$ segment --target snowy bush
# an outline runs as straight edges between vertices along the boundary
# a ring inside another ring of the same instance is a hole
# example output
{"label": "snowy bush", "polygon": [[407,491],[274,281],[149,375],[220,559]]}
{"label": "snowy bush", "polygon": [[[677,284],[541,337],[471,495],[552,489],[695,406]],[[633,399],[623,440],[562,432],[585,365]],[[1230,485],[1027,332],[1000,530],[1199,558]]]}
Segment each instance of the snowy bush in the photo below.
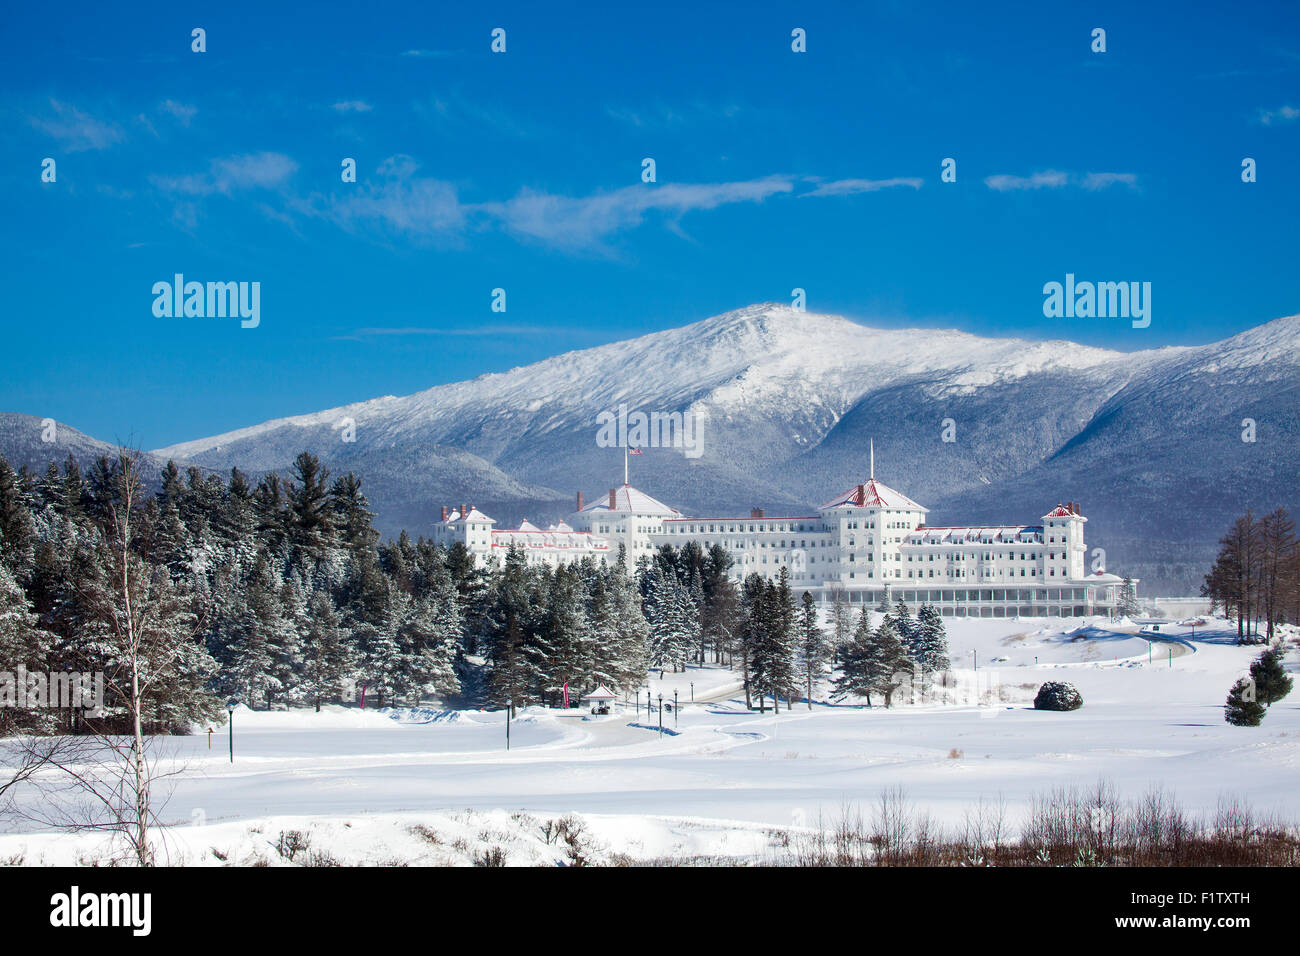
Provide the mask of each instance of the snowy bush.
{"label": "snowy bush", "polygon": [[1083,699],[1075,687],[1067,682],[1046,682],[1039,689],[1034,701],[1034,709],[1057,711],[1071,711],[1080,708],[1083,704]]}

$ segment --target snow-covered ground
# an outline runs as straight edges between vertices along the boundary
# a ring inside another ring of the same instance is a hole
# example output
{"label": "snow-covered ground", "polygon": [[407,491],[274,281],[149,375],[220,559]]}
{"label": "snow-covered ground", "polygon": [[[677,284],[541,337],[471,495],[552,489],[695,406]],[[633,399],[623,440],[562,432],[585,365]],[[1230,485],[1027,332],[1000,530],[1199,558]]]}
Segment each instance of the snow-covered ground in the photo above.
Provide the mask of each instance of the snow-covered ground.
{"label": "snow-covered ground", "polygon": [[[663,715],[666,734],[658,734],[659,715],[627,710],[607,717],[529,707],[512,722],[507,753],[503,712],[370,711],[342,708],[285,713],[235,712],[235,763],[229,762],[226,727],[207,733],[159,742],[163,762],[183,766],[161,815],[168,822],[167,853],[172,863],[283,862],[280,833],[303,832],[311,848],[293,853],[296,863],[319,851],[346,863],[467,863],[496,846],[510,863],[564,862],[568,849],[545,825],[575,813],[585,831],[580,845],[597,860],[686,856],[755,858],[778,853],[783,831],[837,816],[845,803],[868,805],[894,785],[939,821],[955,825],[978,800],[1004,799],[1012,825],[1022,817],[1032,794],[1063,786],[1111,781],[1122,796],[1135,799],[1154,786],[1164,787],[1191,810],[1211,812],[1222,794],[1245,797],[1257,808],[1300,820],[1300,693],[1273,706],[1260,728],[1236,728],[1224,723],[1222,706],[1229,687],[1260,649],[1235,646],[1227,624],[1195,629],[1163,626],[1173,639],[1150,643],[1138,634],[1140,622],[1033,620],[948,620],[952,660],[963,683],[937,700],[885,708],[830,702],[825,684],[811,709],[802,700],[779,714],[746,711],[735,674],[713,666],[649,677],[651,695],[679,693],[681,710]],[[0,860],[70,864],[106,854],[100,835],[0,834]],[[1036,712],[1031,698],[1044,680],[1069,680],[1080,690],[1086,705],[1072,713]]]}

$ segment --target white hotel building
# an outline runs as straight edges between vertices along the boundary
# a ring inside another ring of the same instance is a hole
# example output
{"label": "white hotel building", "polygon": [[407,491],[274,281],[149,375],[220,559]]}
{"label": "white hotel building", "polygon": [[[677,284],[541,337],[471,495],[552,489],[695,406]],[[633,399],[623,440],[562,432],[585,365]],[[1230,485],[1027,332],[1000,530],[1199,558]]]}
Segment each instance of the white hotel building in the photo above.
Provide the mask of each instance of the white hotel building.
{"label": "white hotel building", "polygon": [[1123,580],[1110,573],[1085,571],[1084,517],[1075,503],[1058,504],[1035,525],[928,527],[925,507],[872,477],[821,506],[812,515],[772,517],[755,508],[748,517],[688,517],[625,483],[585,507],[581,492],[571,519],[542,530],[525,521],[518,530],[494,530],[494,520],[466,505],[448,514],[435,527],[435,541],[446,545],[460,541],[484,564],[500,558],[511,545],[521,546],[529,562],[557,565],[590,556],[603,563],[617,560],[620,545],[626,549],[629,566],[666,543],[679,547],[693,540],[705,548],[721,544],[736,560],[730,575],[737,581],[754,572],[771,581],[786,567],[795,592],[810,591],[825,604],[838,593],[853,604],[905,601],[910,604],[933,603],[946,617],[1071,616],[1113,612]]}

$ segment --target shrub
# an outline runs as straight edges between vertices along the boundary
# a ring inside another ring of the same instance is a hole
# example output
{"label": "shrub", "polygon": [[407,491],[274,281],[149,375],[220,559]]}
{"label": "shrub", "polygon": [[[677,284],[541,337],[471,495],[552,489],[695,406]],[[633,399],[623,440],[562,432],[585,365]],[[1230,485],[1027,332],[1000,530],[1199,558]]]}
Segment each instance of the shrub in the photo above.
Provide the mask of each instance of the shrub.
{"label": "shrub", "polygon": [[1039,710],[1062,711],[1070,711],[1078,709],[1083,705],[1083,699],[1075,687],[1067,682],[1045,682],[1039,689],[1034,701],[1034,707]]}

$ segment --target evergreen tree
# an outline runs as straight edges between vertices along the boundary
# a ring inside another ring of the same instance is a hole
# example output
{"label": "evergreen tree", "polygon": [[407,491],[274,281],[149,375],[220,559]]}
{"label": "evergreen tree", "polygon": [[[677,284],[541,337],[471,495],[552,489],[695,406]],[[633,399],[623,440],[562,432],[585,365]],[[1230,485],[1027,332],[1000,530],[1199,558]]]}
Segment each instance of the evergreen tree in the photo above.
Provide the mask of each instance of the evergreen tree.
{"label": "evergreen tree", "polygon": [[487,620],[487,653],[491,666],[488,681],[489,694],[493,702],[500,705],[509,700],[513,707],[525,706],[529,672],[526,648],[530,618],[529,570],[522,550],[513,544],[507,551],[503,565],[495,577],[495,599]]}
{"label": "evergreen tree", "polygon": [[634,692],[646,678],[647,666],[646,650],[649,639],[649,628],[635,581],[627,569],[625,549],[621,545],[619,557],[608,576],[608,591],[616,636],[616,641],[611,655],[614,665],[616,683],[611,688]]}
{"label": "evergreen tree", "polygon": [[0,562],[6,565],[10,571],[23,575],[30,566],[34,556],[35,530],[28,493],[18,475],[4,459],[0,456]]}
{"label": "evergreen tree", "polygon": [[1282,662],[1285,652],[1284,646],[1279,643],[1271,646],[1261,654],[1259,658],[1250,665],[1249,674],[1255,685],[1256,699],[1266,707],[1286,697],[1292,689],[1293,680],[1286,672]]}
{"label": "evergreen tree", "polygon": [[891,706],[894,692],[910,679],[911,666],[903,643],[897,632],[897,623],[885,620],[872,637],[872,651],[870,655],[869,678],[872,688],[883,696],[886,709]]}
{"label": "evergreen tree", "polygon": [[308,602],[303,643],[304,656],[300,698],[319,712],[323,702],[340,700],[352,678],[356,658],[341,625],[341,619],[326,593],[318,591],[312,594]]}
{"label": "evergreen tree", "polygon": [[799,621],[798,671],[805,685],[805,697],[808,707],[811,711],[814,683],[822,677],[826,670],[826,666],[831,656],[831,649],[819,624],[819,614],[815,601],[809,591],[803,591]]}
{"label": "evergreen tree", "polygon": [[308,452],[301,452],[295,460],[293,467],[294,479],[287,484],[289,540],[299,561],[319,561],[333,536],[333,524],[328,486],[329,471],[322,467],[318,459]]}
{"label": "evergreen tree", "polygon": [[835,682],[835,691],[838,698],[849,696],[865,697],[868,707],[871,707],[871,694],[874,688],[875,662],[875,646],[869,613],[864,603],[851,640],[842,648],[840,658],[840,673]]}
{"label": "evergreen tree", "polygon": [[896,603],[891,614],[886,616],[886,622],[892,624],[906,654],[911,659],[915,660],[920,656],[919,639],[919,631],[916,621],[912,618],[909,606],[900,598]]}
{"label": "evergreen tree", "polygon": [[1262,721],[1265,714],[1265,707],[1257,701],[1250,682],[1244,678],[1239,678],[1230,690],[1225,706],[1225,721],[1236,726],[1258,726]]}
{"label": "evergreen tree", "polygon": [[945,627],[938,609],[927,603],[920,606],[914,628],[914,643],[911,658],[928,680],[935,674],[948,670],[950,663]]}
{"label": "evergreen tree", "polygon": [[1135,585],[1131,578],[1126,576],[1123,580],[1119,592],[1116,607],[1116,613],[1121,616],[1131,617],[1141,614],[1141,607],[1137,598]]}

